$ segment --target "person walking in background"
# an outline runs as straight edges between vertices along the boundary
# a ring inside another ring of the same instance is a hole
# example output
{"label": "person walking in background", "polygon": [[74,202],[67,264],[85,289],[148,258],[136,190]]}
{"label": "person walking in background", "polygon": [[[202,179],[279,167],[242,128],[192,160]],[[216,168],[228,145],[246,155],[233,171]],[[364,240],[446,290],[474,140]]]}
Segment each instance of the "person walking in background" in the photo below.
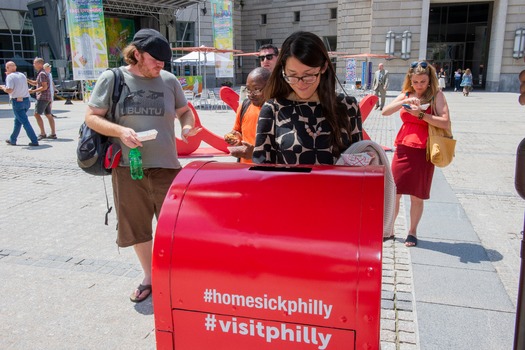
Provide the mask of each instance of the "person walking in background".
{"label": "person walking in background", "polygon": [[52,105],[54,100],[54,96],[56,91],[56,86],[55,86],[51,71],[52,66],[48,63],[45,63],[43,67],[45,71],[48,76],[50,82],[49,86],[51,97],[50,107],[51,115],[54,117],[52,118],[56,118],[56,117],[52,112]]}
{"label": "person walking in background", "polygon": [[0,85],[0,89],[9,94],[10,102],[11,103],[14,115],[14,126],[13,131],[6,143],[9,145],[16,145],[18,136],[22,126],[30,140],[29,146],[39,146],[38,138],[31,125],[28,118],[27,113],[30,107],[30,103],[27,79],[23,73],[17,71],[17,65],[12,61],[8,61],[5,66],[6,72],[6,85]]}
{"label": "person walking in background", "polygon": [[438,75],[438,85],[440,90],[443,91],[446,87],[446,73],[444,69],[445,68],[440,68]]}
{"label": "person walking in background", "polygon": [[[425,199],[430,199],[430,192],[434,170],[434,166],[426,157],[426,145],[428,137],[428,124],[449,130],[451,126],[448,105],[443,92],[439,88],[435,68],[426,61],[412,62],[405,77],[402,87],[402,92],[388,105],[384,109],[381,115],[388,116],[400,110],[400,116],[403,122],[395,140],[396,147],[392,162],[392,170],[397,190],[396,199],[396,218],[399,212],[400,200],[402,195],[410,195],[411,204],[410,209],[410,227],[405,242],[406,246],[417,246],[417,228],[423,213]],[[410,106],[403,107],[404,103]]]}
{"label": "person walking in background", "polygon": [[[151,29],[141,29],[135,35],[132,41],[123,51],[123,56],[127,66],[118,68],[123,72],[125,85],[116,109],[115,124],[104,117],[109,109],[115,75],[109,70],[102,73],[96,83],[89,101],[85,118],[86,124],[95,131],[108,136],[122,147],[122,156],[119,166],[112,170],[112,181],[115,205],[117,211],[118,223],[117,246],[122,247],[133,246],[144,273],[144,279],[129,297],[132,302],[143,302],[151,293],[152,234],[153,236],[152,221],[154,216],[158,218],[165,196],[175,177],[182,167],[177,156],[174,122],[177,118],[181,125],[181,137],[185,142],[189,136],[195,135],[200,129],[194,127],[195,118],[187,103],[181,85],[176,77],[163,69],[166,61],[170,61],[172,56],[170,44],[158,31]],[[140,146],[145,177],[141,180],[133,180],[130,173],[129,151]],[[150,130],[155,129],[158,133],[155,139],[141,142],[138,137],[137,132]]]}
{"label": "person walking in background", "polygon": [[252,163],[252,156],[255,143],[255,138],[257,122],[261,108],[265,101],[263,91],[270,76],[270,72],[267,68],[258,67],[251,71],[248,75],[246,83],[246,90],[247,98],[239,107],[237,111],[234,127],[230,133],[225,135],[225,141],[233,146],[243,146],[244,150],[232,151],[231,155],[240,158],[240,163]]}
{"label": "person walking in background", "polygon": [[456,92],[460,90],[461,90],[461,85],[462,75],[462,71],[463,70],[459,69],[455,72],[454,77],[455,87],[454,91]]}
{"label": "person walking in background", "polygon": [[259,53],[258,57],[262,67],[267,69],[271,72],[272,72],[276,65],[279,52],[278,48],[275,46],[271,44],[264,44],[266,45],[262,45],[259,49]]}
{"label": "person walking in background", "polygon": [[[45,138],[52,139],[57,139],[55,128],[55,122],[51,113],[51,109],[50,104],[52,100],[52,96],[50,92],[50,83],[49,78],[43,67],[44,63],[44,59],[36,57],[33,62],[34,67],[37,72],[37,80],[28,80],[29,84],[37,87],[29,91],[31,94],[36,92],[36,102],[34,115],[37,121],[40,131],[38,138],[40,140]],[[44,125],[44,122],[41,116],[43,113],[46,116],[50,125],[51,133],[46,136]]]}
{"label": "person walking in background", "polygon": [[471,90],[472,92],[473,79],[472,74],[470,68],[467,68],[464,73],[462,77],[462,82],[461,80],[460,86],[463,87],[463,94],[464,96],[468,96],[470,92]]}
{"label": "person walking in background", "polygon": [[355,97],[341,94],[337,95],[335,90],[336,73],[323,41],[315,34],[308,32],[295,32],[284,41],[273,72],[264,91],[264,98],[267,102],[263,106],[259,115],[253,158],[254,163],[290,164],[325,164],[330,165],[335,164],[341,153],[354,143],[362,139],[362,125],[361,114]]}
{"label": "person walking in background", "polygon": [[378,100],[376,104],[375,109],[382,110],[385,104],[386,95],[386,91],[388,86],[388,71],[384,69],[383,63],[378,64],[378,70],[375,72],[373,80],[373,90],[375,91],[375,95],[378,96]]}

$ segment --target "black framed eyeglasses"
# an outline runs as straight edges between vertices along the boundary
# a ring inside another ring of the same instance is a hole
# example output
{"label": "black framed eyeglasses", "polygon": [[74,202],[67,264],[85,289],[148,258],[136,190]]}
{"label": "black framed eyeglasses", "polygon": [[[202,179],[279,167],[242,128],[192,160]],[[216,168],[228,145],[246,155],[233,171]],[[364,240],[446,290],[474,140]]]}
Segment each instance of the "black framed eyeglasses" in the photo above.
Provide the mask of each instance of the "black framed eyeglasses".
{"label": "black framed eyeglasses", "polygon": [[258,56],[258,58],[262,63],[265,59],[268,60],[272,60],[274,56],[277,56],[274,54],[268,54],[266,55]]}
{"label": "black framed eyeglasses", "polygon": [[306,75],[301,77],[289,76],[286,75],[283,69],[282,74],[284,80],[288,83],[292,85],[296,84],[300,81],[302,81],[307,84],[313,84],[321,73],[320,70],[318,73],[310,75]]}
{"label": "black framed eyeglasses", "polygon": [[424,69],[426,69],[428,67],[428,63],[425,61],[415,61],[411,63],[411,67],[412,69],[417,67],[418,65],[422,67]]}

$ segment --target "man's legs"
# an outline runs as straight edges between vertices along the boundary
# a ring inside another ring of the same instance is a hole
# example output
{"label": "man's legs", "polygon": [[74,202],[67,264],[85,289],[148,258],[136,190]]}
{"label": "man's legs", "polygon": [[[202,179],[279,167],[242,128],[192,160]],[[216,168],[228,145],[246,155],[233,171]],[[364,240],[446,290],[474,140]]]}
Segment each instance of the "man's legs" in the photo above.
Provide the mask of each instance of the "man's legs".
{"label": "man's legs", "polygon": [[[151,285],[151,276],[152,254],[152,240],[142,243],[136,244],[133,246],[136,254],[140,262],[142,268],[144,272],[144,278],[141,284],[144,285]],[[142,299],[142,294],[146,295],[150,293],[149,289],[141,292],[138,289],[134,292],[137,299]]]}
{"label": "man's legs", "polygon": [[16,145],[17,139],[21,129],[21,124],[17,117],[16,113],[13,108],[14,114],[15,114],[14,119],[14,125],[12,133],[9,138],[9,141],[11,145]]}
{"label": "man's legs", "polygon": [[380,109],[382,110],[385,104],[386,96],[386,91],[382,85],[379,89],[380,98],[381,102],[380,105]]}
{"label": "man's legs", "polygon": [[[15,128],[10,138],[11,142],[15,143],[20,131],[20,126],[23,126],[26,133],[30,140],[34,144],[38,144],[38,140],[33,128],[30,123],[27,115],[27,111],[30,105],[29,99],[25,99],[25,100],[21,102],[13,101],[13,111],[15,115]],[[18,122],[18,130],[15,129]]]}
{"label": "man's legs", "polygon": [[40,139],[45,138],[46,135],[44,125],[43,120],[40,114],[38,113],[37,112],[35,108],[35,111],[34,116],[37,122],[37,124],[40,130],[40,133],[38,137]]}
{"label": "man's legs", "polygon": [[378,109],[380,105],[380,88],[378,87],[374,92],[375,95],[378,96],[378,99],[375,106],[375,109]]}
{"label": "man's legs", "polygon": [[41,115],[44,114],[48,120],[51,130],[51,134],[49,135],[54,135],[56,139],[55,123],[51,111],[49,104],[50,104],[50,101],[41,100],[37,100],[35,107],[35,113],[34,115],[40,130],[40,134],[38,138],[41,139],[46,137],[43,119]]}
{"label": "man's legs", "polygon": [[[47,136],[50,137],[56,138],[55,121],[54,120],[53,116],[50,112],[49,115],[46,111],[46,114],[45,114],[48,120],[50,126],[51,132],[51,134]],[[54,135],[55,137],[53,137]]]}

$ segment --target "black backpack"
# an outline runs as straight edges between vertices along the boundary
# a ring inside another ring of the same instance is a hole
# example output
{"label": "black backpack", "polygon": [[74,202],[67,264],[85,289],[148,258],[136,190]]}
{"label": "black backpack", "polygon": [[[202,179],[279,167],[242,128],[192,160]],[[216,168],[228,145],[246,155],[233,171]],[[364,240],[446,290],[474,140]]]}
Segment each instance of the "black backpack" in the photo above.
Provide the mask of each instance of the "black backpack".
{"label": "black backpack", "polygon": [[[100,134],[93,130],[84,123],[80,126],[79,137],[77,148],[77,162],[80,168],[89,174],[101,176],[111,174],[111,169],[118,166],[121,154],[120,145],[111,143],[109,137]],[[114,85],[111,102],[110,112],[106,115],[113,123],[115,120],[115,113],[116,107],[125,83],[122,71],[118,68],[110,68],[114,75]]]}

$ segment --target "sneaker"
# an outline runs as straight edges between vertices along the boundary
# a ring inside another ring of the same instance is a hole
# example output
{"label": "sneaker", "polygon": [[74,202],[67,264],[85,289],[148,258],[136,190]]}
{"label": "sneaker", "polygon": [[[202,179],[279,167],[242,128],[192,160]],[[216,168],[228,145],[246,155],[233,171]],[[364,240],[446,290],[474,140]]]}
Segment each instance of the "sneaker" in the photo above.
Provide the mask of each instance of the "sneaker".
{"label": "sneaker", "polygon": [[16,144],[17,143],[13,143],[9,140],[5,140],[6,144],[9,145],[15,146]]}
{"label": "sneaker", "polygon": [[48,139],[57,139],[57,138],[56,134],[51,134],[46,137]]}
{"label": "sneaker", "polygon": [[38,135],[38,139],[37,137],[38,141],[39,141],[47,137],[46,136],[45,134],[42,134]]}
{"label": "sneaker", "polygon": [[35,143],[31,142],[27,145],[30,146],[36,146],[34,147],[39,146],[39,143],[37,142]]}

